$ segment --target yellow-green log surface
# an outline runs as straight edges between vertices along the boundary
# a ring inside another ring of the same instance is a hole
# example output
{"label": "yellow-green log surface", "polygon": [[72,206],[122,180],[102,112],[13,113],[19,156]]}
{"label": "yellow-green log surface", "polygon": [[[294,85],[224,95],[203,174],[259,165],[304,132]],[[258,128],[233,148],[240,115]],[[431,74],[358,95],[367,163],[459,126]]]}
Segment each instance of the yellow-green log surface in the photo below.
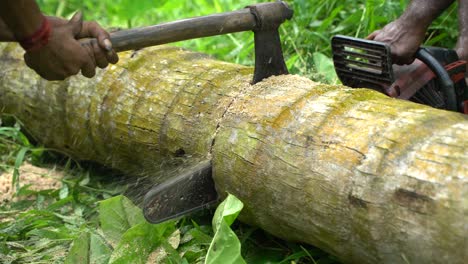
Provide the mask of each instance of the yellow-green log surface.
{"label": "yellow-green log surface", "polygon": [[30,133],[41,143],[65,151],[82,160],[92,160],[128,172],[153,169],[164,160],[180,153],[205,155],[213,157],[215,182],[220,193],[231,192],[245,203],[242,220],[257,225],[273,234],[286,239],[310,243],[336,255],[344,262],[370,263],[464,263],[468,253],[468,117],[390,98],[372,91],[319,84],[298,76],[274,77],[256,85],[249,85],[252,69],[213,60],[205,56],[171,47],[159,47],[121,54],[120,64],[99,72],[95,78],[74,77],[62,82],[43,81],[23,64],[20,50],[14,45],[2,45],[0,49],[0,105],[3,112],[14,114],[21,119]]}

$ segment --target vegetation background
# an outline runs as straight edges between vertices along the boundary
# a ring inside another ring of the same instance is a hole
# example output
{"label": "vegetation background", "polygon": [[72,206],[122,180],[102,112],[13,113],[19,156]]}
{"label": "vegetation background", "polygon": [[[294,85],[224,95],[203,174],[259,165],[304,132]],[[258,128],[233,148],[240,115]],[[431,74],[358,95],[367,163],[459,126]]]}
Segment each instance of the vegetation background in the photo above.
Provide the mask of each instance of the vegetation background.
{"label": "vegetation background", "polygon": [[[131,183],[125,178],[115,176],[110,172],[88,166],[81,166],[65,156],[32,144],[20,130],[20,121],[8,116],[3,115],[0,120],[0,173],[12,172],[13,184],[17,194],[16,201],[0,201],[0,263],[89,263],[108,263],[112,249],[119,251],[106,237],[133,238],[123,231],[131,230],[140,232],[152,230],[160,235],[151,241],[130,242],[132,252],[146,244],[162,245],[162,252],[166,253],[165,263],[202,263],[207,255],[214,233],[210,221],[212,215],[187,218],[157,227],[145,225],[138,216],[138,209],[119,194],[125,193]],[[294,19],[282,25],[280,31],[288,67],[292,72],[326,83],[338,83],[331,59],[330,40],[333,35],[340,34],[363,38],[398,17],[409,1],[359,0],[294,0],[288,2],[295,11]],[[249,0],[183,0],[37,0],[45,14],[69,18],[78,10],[84,11],[85,20],[95,20],[107,28],[129,28],[155,24],[190,17],[241,9],[247,5],[261,1]],[[242,255],[248,263],[331,263],[336,262],[335,258],[313,247],[290,243],[276,239],[252,227],[234,223],[233,228],[242,246]],[[187,41],[174,44],[193,50],[210,54],[218,59],[246,65],[253,65],[254,50],[252,33],[238,33],[227,35]],[[34,192],[28,185],[21,184],[20,165],[25,162],[45,167],[55,167],[65,175],[59,187]],[[455,45],[458,29],[456,6],[452,6],[431,25],[425,44],[450,48]],[[175,249],[166,245],[178,237]],[[116,226],[122,230],[115,230],[104,226]],[[82,262],[84,257],[89,262]]]}
{"label": "vegetation background", "polygon": [[[369,34],[395,19],[402,13],[409,0],[346,0],[292,0],[288,2],[295,12],[293,19],[281,27],[281,34],[288,68],[293,72],[326,82],[336,82],[334,71],[330,58],[330,40],[332,36],[338,34],[364,38]],[[259,0],[192,0],[188,1],[174,0],[88,0],[81,1],[71,0],[38,0],[44,12],[58,16],[69,17],[77,10],[83,10],[86,20],[95,20],[108,28],[128,28],[156,24],[191,17],[240,9],[250,4],[263,1]],[[222,60],[248,65],[253,65],[253,33],[238,33],[227,35],[187,41],[176,44],[192,50],[208,53]],[[453,6],[435,21],[428,32],[425,45],[445,47],[449,48],[454,47],[458,31],[457,8]]]}

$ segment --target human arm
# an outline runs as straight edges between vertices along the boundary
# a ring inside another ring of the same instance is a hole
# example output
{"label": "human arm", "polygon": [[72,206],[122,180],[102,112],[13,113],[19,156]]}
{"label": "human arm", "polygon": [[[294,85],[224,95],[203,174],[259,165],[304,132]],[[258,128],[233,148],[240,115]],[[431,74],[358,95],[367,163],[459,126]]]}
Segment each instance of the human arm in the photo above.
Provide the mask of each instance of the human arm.
{"label": "human arm", "polygon": [[457,43],[456,48],[457,53],[460,59],[468,61],[468,0],[459,0],[458,3],[459,4],[458,11],[459,31],[459,35]]}
{"label": "human arm", "polygon": [[[26,64],[33,69],[44,78],[50,80],[62,80],[71,75],[77,74],[81,70],[82,74],[87,77],[94,76],[96,66],[105,67],[110,63],[116,63],[118,59],[117,55],[112,49],[108,33],[104,30],[95,22],[87,22],[83,23],[81,14],[77,14],[69,21],[63,19],[51,17],[47,18],[51,26],[51,32],[46,45],[37,50],[26,50],[25,57]],[[4,26],[2,31],[2,23],[0,23],[0,36],[6,37],[1,40],[11,41],[11,35],[13,35],[15,41],[21,41],[35,33],[43,22],[44,18],[38,6],[34,0],[2,0],[0,3],[0,16]],[[94,37],[98,39],[98,42],[91,45],[82,45],[77,39],[86,37]],[[9,29],[10,34],[6,29]]]}
{"label": "human arm", "polygon": [[[427,29],[434,19],[435,19],[455,1],[453,0],[412,0],[409,4],[404,13],[396,20],[388,24],[382,29],[372,33],[366,38],[373,40],[388,43],[391,49],[393,61],[398,64],[409,64],[414,60],[414,56],[417,50],[424,40]],[[459,0],[463,2],[467,0]]]}

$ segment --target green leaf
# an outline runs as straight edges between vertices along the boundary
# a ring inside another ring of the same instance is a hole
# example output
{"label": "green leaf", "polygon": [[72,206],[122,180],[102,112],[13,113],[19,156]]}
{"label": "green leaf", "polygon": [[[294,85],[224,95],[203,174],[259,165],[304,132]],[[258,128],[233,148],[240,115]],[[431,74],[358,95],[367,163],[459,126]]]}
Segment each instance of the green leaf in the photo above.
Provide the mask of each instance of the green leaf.
{"label": "green leaf", "polygon": [[69,189],[67,184],[63,183],[63,184],[59,192],[59,197],[61,200],[67,198],[69,193]]}
{"label": "green leaf", "polygon": [[123,234],[130,228],[138,224],[146,222],[140,209],[136,206],[127,198],[120,195],[100,202],[99,209],[100,214],[99,217],[101,229],[103,230],[106,239],[114,246],[118,244]]}
{"label": "green leaf", "polygon": [[29,232],[26,234],[28,237],[32,236],[36,236],[41,238],[54,239],[70,239],[74,238],[73,234],[71,233],[69,229],[64,226],[62,226],[58,228],[51,227],[47,227],[42,229],[34,229]]}
{"label": "green leaf", "polygon": [[337,83],[338,78],[336,74],[336,73],[332,59],[331,59],[322,53],[318,52],[313,53],[313,58],[314,64],[317,70],[317,72],[324,76],[327,82],[331,84],[333,84]]}
{"label": "green leaf", "polygon": [[22,146],[28,147],[32,145],[30,143],[29,141],[25,135],[20,131],[20,129],[19,125],[15,125],[15,127],[0,127],[0,135],[2,136],[9,137],[22,144]]}
{"label": "green leaf", "polygon": [[[183,239],[182,237],[183,243],[193,240],[197,243],[200,244],[205,244],[207,245],[211,243],[212,239],[212,237],[206,233],[202,231],[200,227],[194,227],[186,232],[183,237]],[[206,227],[208,230],[208,228],[211,229],[211,227]]]}
{"label": "green leaf", "polygon": [[90,238],[90,253],[89,255],[90,259],[90,263],[96,264],[101,263],[108,263],[111,255],[112,251],[110,247],[102,237],[96,234],[91,233]]}
{"label": "green leaf", "polygon": [[73,241],[70,251],[64,263],[67,264],[82,263],[84,264],[89,263],[89,251],[90,233],[86,232]]}
{"label": "green leaf", "polygon": [[235,220],[243,207],[243,203],[233,195],[229,194],[227,198],[218,206],[213,219],[213,227],[215,234],[213,240],[210,245],[205,261],[205,264],[214,264],[218,263],[233,264],[241,264],[246,263],[241,255],[241,245],[239,240],[236,235],[232,230],[230,226]]}
{"label": "green leaf", "polygon": [[122,264],[133,263],[131,264],[147,263],[148,256],[160,245],[162,241],[172,233],[175,229],[175,221],[169,221],[157,225],[146,223],[148,222],[143,222],[134,226],[123,234],[120,242],[113,252],[109,263],[116,264]]}
{"label": "green leaf", "polygon": [[20,188],[19,183],[19,168],[22,164],[24,160],[26,154],[29,149],[30,151],[30,148],[28,147],[22,147],[18,153],[16,157],[14,169],[13,173],[12,188],[14,188],[17,190]]}
{"label": "green leaf", "polygon": [[220,226],[223,221],[229,226],[234,222],[243,207],[243,203],[237,198],[233,195],[229,194],[227,198],[218,206],[214,215],[212,223],[213,227],[213,231],[216,233]]}
{"label": "green leaf", "polygon": [[65,261],[65,264],[73,264],[77,263],[84,264],[103,264],[108,263],[110,257],[111,251],[110,247],[106,243],[103,238],[96,234],[86,232],[74,240],[69,253]]}

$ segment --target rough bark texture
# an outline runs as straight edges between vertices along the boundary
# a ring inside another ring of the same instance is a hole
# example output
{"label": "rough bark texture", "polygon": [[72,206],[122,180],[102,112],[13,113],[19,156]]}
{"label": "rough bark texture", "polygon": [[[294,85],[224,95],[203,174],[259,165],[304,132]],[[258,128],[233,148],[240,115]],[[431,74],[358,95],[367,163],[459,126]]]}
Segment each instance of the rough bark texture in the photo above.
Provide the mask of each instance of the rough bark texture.
{"label": "rough bark texture", "polygon": [[122,53],[119,64],[99,73],[95,79],[75,77],[63,82],[48,82],[41,80],[21,62],[19,49],[11,45],[0,47],[0,104],[3,111],[18,116],[33,136],[45,145],[67,151],[77,158],[97,161],[128,172],[154,169],[165,159],[181,153],[211,155],[214,161],[214,177],[219,191],[233,193],[245,203],[242,220],[260,227],[282,238],[313,244],[337,256],[344,262],[371,263],[464,263],[468,250],[468,117],[461,115],[388,98],[373,91],[320,84],[297,76],[275,77],[253,86],[249,85],[252,69],[216,61],[202,55],[167,47],[152,48],[132,53]]}

